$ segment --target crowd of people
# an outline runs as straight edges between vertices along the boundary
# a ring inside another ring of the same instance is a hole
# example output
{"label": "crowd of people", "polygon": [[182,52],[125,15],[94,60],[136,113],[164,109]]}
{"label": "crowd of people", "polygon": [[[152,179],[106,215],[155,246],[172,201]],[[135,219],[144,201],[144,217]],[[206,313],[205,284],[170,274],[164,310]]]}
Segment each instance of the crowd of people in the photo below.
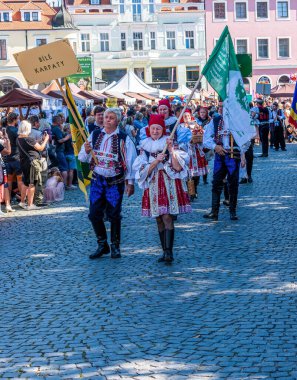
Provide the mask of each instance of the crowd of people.
{"label": "crowd of people", "polygon": [[[173,262],[174,223],[179,214],[191,212],[191,204],[198,196],[198,188],[201,183],[208,185],[210,161],[214,160],[213,169],[211,211],[203,216],[207,219],[218,220],[222,191],[224,195],[223,204],[229,208],[231,220],[237,220],[237,199],[239,184],[253,183],[252,172],[254,155],[253,146],[262,143],[262,157],[268,157],[270,149],[285,151],[287,143],[297,142],[296,128],[289,123],[290,104],[266,101],[258,97],[250,106],[251,123],[255,126],[255,137],[240,148],[224,122],[223,103],[204,105],[190,103],[180,119],[176,130],[172,133],[183,108],[181,104],[171,104],[168,99],[161,99],[157,105],[136,105],[128,107],[122,104],[117,108],[106,108],[103,104],[86,111],[85,125],[89,137],[79,152],[78,159],[89,164],[93,174],[90,190],[90,210],[89,215],[98,243],[97,249],[89,258],[95,259],[111,252],[112,259],[121,257],[120,247],[121,235],[121,209],[124,192],[129,196],[133,195],[135,181],[143,192],[142,205],[142,216],[155,218],[162,249],[162,253],[158,261],[169,263]],[[17,113],[11,112],[1,121],[0,138],[0,202],[4,203],[6,212],[13,212],[12,203],[26,210],[35,210],[64,199],[64,191],[75,189],[76,163],[69,124],[62,113],[57,113],[49,123],[44,114],[20,121]],[[111,237],[109,246],[105,224],[108,220],[111,224]]]}

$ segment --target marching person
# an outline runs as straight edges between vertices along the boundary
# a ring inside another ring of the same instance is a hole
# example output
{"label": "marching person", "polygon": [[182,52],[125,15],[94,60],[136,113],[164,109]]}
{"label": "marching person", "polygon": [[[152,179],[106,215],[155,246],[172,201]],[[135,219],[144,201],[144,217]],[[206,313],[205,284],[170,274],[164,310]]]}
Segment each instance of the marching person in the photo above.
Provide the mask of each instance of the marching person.
{"label": "marching person", "polygon": [[286,117],[285,117],[283,112],[279,107],[279,106],[278,102],[274,102],[272,105],[270,122],[273,126],[274,132],[274,140],[273,138],[274,146],[275,150],[278,151],[280,146],[282,151],[286,151],[286,146],[285,142],[284,133],[283,121],[284,121]]}
{"label": "marching person", "polygon": [[268,157],[268,151],[269,143],[268,138],[270,130],[269,117],[269,111],[268,107],[264,106],[263,103],[264,103],[263,99],[259,98],[254,101],[257,103],[258,111],[258,116],[259,124],[258,122],[259,128],[259,132],[260,138],[262,145],[262,153],[259,157]]}
{"label": "marching person", "polygon": [[230,130],[226,129],[223,118],[223,106],[220,102],[218,109],[219,114],[214,117],[207,126],[204,135],[203,142],[205,147],[209,149],[213,149],[215,153],[212,193],[212,207],[211,212],[202,217],[216,221],[218,220],[218,216],[220,204],[220,198],[223,188],[226,175],[229,193],[229,202],[230,220],[238,220],[236,213],[237,201],[239,182],[239,175],[240,163],[243,168],[245,165],[245,149],[240,149],[237,145],[235,141],[233,141],[233,153],[231,146],[233,137]]}
{"label": "marching person", "polygon": [[[163,254],[157,261],[162,262],[170,263],[174,260],[173,255],[174,233],[174,227],[173,216],[178,214],[191,212],[191,208],[187,191],[184,181],[188,175],[188,170],[187,165],[189,158],[187,153],[173,146],[173,141],[166,136],[166,129],[164,119],[161,115],[155,115],[151,114],[149,122],[149,128],[147,131],[147,138],[141,141],[141,153],[133,164],[133,168],[136,172],[135,178],[138,182],[139,187],[144,190],[142,201],[142,214],[143,216],[156,218]],[[167,150],[165,154],[162,153],[165,146],[167,141]]]}
{"label": "marching person", "polygon": [[183,115],[183,120],[185,122],[181,125],[187,128],[191,131],[192,136],[191,140],[189,144],[189,150],[188,150],[190,158],[189,171],[191,180],[194,182],[195,195],[190,193],[191,197],[191,201],[198,197],[198,184],[202,175],[204,182],[208,173],[208,163],[205,157],[205,154],[203,150],[203,135],[204,131],[202,126],[197,123],[192,115],[191,109],[186,109]]}
{"label": "marching person", "polygon": [[[89,162],[90,166],[93,171],[93,177],[91,182],[89,218],[91,222],[97,238],[98,246],[97,251],[89,256],[90,259],[100,258],[105,254],[111,253],[111,258],[121,258],[120,248],[121,228],[121,212],[123,196],[126,186],[126,192],[129,197],[134,194],[134,175],[132,169],[132,165],[136,157],[136,152],[134,144],[128,136],[119,130],[119,124],[121,120],[121,110],[118,108],[109,108],[104,113],[104,128],[95,130],[89,137],[87,142],[83,145],[77,159],[83,162]],[[107,235],[104,220],[104,211],[111,223],[111,247],[107,242]],[[91,154],[92,149],[97,159],[97,164]]]}

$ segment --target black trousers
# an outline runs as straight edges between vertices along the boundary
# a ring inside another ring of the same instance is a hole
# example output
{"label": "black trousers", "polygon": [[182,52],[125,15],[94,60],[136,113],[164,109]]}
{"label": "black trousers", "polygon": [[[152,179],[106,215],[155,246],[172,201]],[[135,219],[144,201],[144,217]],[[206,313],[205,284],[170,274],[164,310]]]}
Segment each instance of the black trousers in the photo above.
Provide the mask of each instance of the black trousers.
{"label": "black trousers", "polygon": [[236,210],[238,193],[239,181],[239,176],[240,160],[232,158],[231,159],[229,155],[221,156],[216,153],[215,155],[214,170],[212,186],[212,207],[213,211],[218,211],[220,204],[220,198],[224,185],[224,180],[227,175],[227,181],[229,193],[230,208],[230,212],[234,211]]}
{"label": "black trousers", "polygon": [[259,128],[260,139],[262,144],[262,154],[264,155],[268,155],[268,150],[269,144],[268,140],[269,132],[269,124],[263,124],[265,125],[260,125]]}
{"label": "black trousers", "polygon": [[253,139],[249,148],[246,152],[245,154],[246,162],[246,169],[248,178],[251,178],[252,171],[254,158],[254,153],[253,149],[254,145],[254,141]]}
{"label": "black trousers", "polygon": [[275,128],[274,124],[270,123],[269,130],[270,128],[270,147],[273,147],[274,143]]}
{"label": "black trousers", "polygon": [[275,126],[274,133],[274,145],[275,149],[279,149],[280,146],[283,151],[286,147],[284,136],[284,133],[283,126],[281,125],[277,126]]}

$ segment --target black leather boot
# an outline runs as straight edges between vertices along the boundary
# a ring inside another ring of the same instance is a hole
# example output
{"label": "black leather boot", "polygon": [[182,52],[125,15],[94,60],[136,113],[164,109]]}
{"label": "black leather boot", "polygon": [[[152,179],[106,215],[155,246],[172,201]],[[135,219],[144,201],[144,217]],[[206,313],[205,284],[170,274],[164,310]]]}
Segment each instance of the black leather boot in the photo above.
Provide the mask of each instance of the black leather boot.
{"label": "black leather boot", "polygon": [[214,221],[218,221],[219,208],[220,202],[220,194],[214,193],[213,191],[212,196],[212,208],[210,213],[206,214],[203,215],[203,218],[208,219],[210,219]]}
{"label": "black leather boot", "polygon": [[233,195],[231,196],[230,197],[230,205],[229,209],[230,213],[230,220],[231,220],[235,221],[239,219],[236,214],[237,200],[237,196]]}
{"label": "black leather boot", "polygon": [[111,221],[111,258],[115,259],[117,258],[121,258],[120,246],[121,230],[121,220]]}
{"label": "black leather boot", "polygon": [[110,249],[108,244],[107,241],[107,237],[105,225],[102,219],[98,222],[92,222],[92,225],[94,230],[97,237],[97,241],[98,245],[97,249],[93,254],[89,255],[90,260],[91,259],[96,259],[101,257],[105,254],[106,254],[110,253]]}
{"label": "black leather boot", "polygon": [[158,258],[158,262],[164,262],[165,260],[165,230],[161,231],[159,231],[159,235],[162,248],[163,252],[163,255]]}
{"label": "black leather boot", "polygon": [[174,229],[170,230],[165,230],[165,255],[164,259],[166,263],[171,263],[174,261],[173,254],[174,233]]}

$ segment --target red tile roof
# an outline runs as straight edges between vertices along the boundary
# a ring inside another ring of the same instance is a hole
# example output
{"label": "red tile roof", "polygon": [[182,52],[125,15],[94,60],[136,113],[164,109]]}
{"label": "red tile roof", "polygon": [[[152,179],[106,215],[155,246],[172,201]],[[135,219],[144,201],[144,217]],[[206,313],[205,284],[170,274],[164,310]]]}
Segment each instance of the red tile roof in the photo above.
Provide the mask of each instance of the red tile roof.
{"label": "red tile roof", "polygon": [[[0,3],[0,8],[2,11],[1,4],[7,6],[11,11],[13,9],[12,22],[0,22],[0,30],[48,30],[53,29],[52,24],[52,19],[55,15],[57,13],[50,5],[46,3],[46,0],[29,1],[23,0],[13,0],[15,1],[7,0],[9,1],[2,0],[2,3]],[[37,10],[41,11],[41,21],[31,21],[27,22],[25,21],[21,21],[21,14],[20,10]]]}

